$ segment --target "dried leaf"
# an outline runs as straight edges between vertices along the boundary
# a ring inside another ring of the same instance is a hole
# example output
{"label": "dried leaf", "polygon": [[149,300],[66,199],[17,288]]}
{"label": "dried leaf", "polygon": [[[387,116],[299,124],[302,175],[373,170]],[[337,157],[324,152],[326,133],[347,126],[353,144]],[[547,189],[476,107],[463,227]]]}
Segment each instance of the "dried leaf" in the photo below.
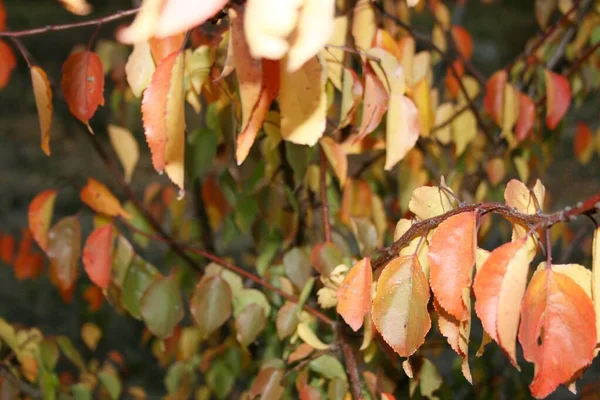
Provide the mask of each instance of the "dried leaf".
{"label": "dried leaf", "polygon": [[37,66],[32,66],[30,70],[34,94],[39,121],[41,134],[41,147],[45,154],[49,156],[50,154],[50,132],[53,108],[52,101],[52,92],[50,83],[44,70]]}

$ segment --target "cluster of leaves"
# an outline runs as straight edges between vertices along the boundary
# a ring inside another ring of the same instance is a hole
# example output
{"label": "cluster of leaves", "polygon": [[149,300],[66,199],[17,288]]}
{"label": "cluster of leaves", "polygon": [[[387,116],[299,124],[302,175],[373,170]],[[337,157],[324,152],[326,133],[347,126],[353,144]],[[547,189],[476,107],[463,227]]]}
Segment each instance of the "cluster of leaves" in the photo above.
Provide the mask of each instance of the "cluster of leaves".
{"label": "cluster of leaves", "polygon": [[[514,62],[484,79],[471,63],[474,43],[467,29],[455,23],[449,7],[441,1],[337,2],[333,0],[249,0],[243,4],[222,1],[144,0],[132,24],[116,31],[117,41],[103,40],[75,48],[63,64],[60,92],[72,115],[99,137],[106,133],[124,171],[115,170],[129,201],[125,205],[103,184],[90,177],[79,195],[94,213],[93,229],[82,245],[81,215],[65,217],[52,224],[57,190],[47,189],[30,201],[28,230],[24,230],[15,258],[13,236],[0,235],[0,255],[20,279],[39,277],[48,258],[49,277],[66,303],[77,294],[80,258],[90,283],[83,295],[95,311],[105,298],[115,310],[144,322],[155,358],[167,369],[165,385],[170,398],[286,397],[343,399],[347,396],[393,399],[398,373],[386,367],[396,354],[404,358],[402,369],[410,379],[409,393],[434,398],[443,381],[423,346],[434,325],[460,358],[462,375],[472,384],[469,345],[475,315],[486,331],[478,355],[494,340],[518,370],[517,340],[526,360],[536,365],[531,394],[544,398],[562,384],[572,385],[594,358],[600,322],[599,229],[595,229],[592,270],[578,264],[552,264],[552,238],[541,241],[539,233],[578,214],[592,214],[600,199],[596,195],[570,213],[543,214],[546,192],[539,179],[531,190],[523,183],[546,169],[558,131],[571,105],[599,87],[597,50],[600,7],[588,1],[536,2],[536,15],[543,31]],[[113,354],[103,364],[93,360],[86,365],[66,338],[43,338],[38,329],[18,329],[1,320],[0,337],[17,362],[5,364],[12,375],[38,385],[46,398],[89,398],[93,393],[118,398],[123,390],[118,374],[121,361]],[[42,150],[49,156],[55,88],[41,66],[35,64],[18,39],[32,32],[6,32],[5,11],[0,2],[0,36],[11,36],[29,65],[40,125]],[[154,170],[165,174],[175,186],[151,182],[139,202],[130,187],[141,152],[135,133],[139,111]],[[582,163],[589,163],[600,141],[585,123],[577,125],[573,152]],[[506,217],[511,226],[493,226],[512,240],[488,252],[479,246],[492,228],[492,213]],[[0,89],[7,84],[17,61],[10,45],[0,40]],[[215,254],[229,254],[239,236],[252,240],[252,250],[240,257],[249,268],[241,268]],[[102,128],[92,118],[105,103],[105,77],[113,79],[108,103],[118,123]],[[163,266],[155,266],[141,256],[151,241],[162,241],[170,247]],[[362,344],[355,350],[334,321],[334,309],[355,332],[361,330]],[[78,380],[57,373],[58,348],[81,372]],[[414,31],[410,23],[413,13],[427,14],[434,23],[430,36]],[[84,16],[92,9],[85,0],[60,0],[69,11]],[[85,325],[81,337],[94,349],[102,333],[98,326]],[[541,246],[548,256],[531,275],[529,270]],[[505,202],[467,206],[456,195],[478,202],[488,198]],[[143,389],[129,386],[129,395],[144,398]],[[556,68],[556,54],[565,59],[564,70]],[[25,390],[6,378],[1,386]],[[200,269],[199,256],[212,262]],[[201,248],[183,243],[202,242]]]}

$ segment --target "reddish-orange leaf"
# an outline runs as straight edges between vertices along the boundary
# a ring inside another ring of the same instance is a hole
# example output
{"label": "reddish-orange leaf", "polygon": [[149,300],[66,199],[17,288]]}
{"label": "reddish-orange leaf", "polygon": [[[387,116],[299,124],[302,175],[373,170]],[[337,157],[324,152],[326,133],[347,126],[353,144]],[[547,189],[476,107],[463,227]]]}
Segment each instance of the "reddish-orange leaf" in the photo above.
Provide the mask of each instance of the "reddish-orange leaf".
{"label": "reddish-orange leaf", "polygon": [[345,321],[354,331],[358,331],[362,325],[365,317],[369,312],[371,304],[372,268],[369,258],[364,258],[355,264],[345,277],[337,292],[337,311]]}
{"label": "reddish-orange leaf", "polygon": [[162,60],[158,65],[152,77],[152,81],[143,94],[142,107],[142,116],[146,139],[152,155],[152,162],[156,171],[160,173],[165,169],[165,154],[167,139],[167,129],[165,125],[165,118],[167,111],[167,100],[171,84],[172,72],[178,57],[181,53],[180,51],[171,54]]}
{"label": "reddish-orange leaf", "polygon": [[590,364],[593,358],[596,341],[595,315],[592,300],[578,284],[565,274],[555,272],[548,268],[542,268],[533,275],[521,306],[521,323],[519,329],[519,338],[525,359],[535,364],[535,375],[530,387],[533,396],[540,398],[546,397],[560,385],[569,381],[576,372]]}
{"label": "reddish-orange leaf", "polygon": [[97,312],[102,307],[103,301],[104,296],[101,289],[94,285],[89,285],[86,289],[83,294],[83,298],[88,304],[89,308],[91,312]]}
{"label": "reddish-orange leaf", "polygon": [[17,279],[22,280],[30,278],[33,279],[39,277],[43,268],[43,259],[41,255],[32,252],[32,247],[33,239],[29,229],[23,229],[19,246],[18,252],[14,261],[14,272]]}
{"label": "reddish-orange leaf", "polygon": [[430,267],[430,284],[433,292],[440,305],[451,315],[458,320],[463,321],[466,309],[462,297],[463,288],[471,286],[472,276],[472,270],[475,263],[476,237],[476,212],[466,212],[452,216],[440,224],[433,233],[429,246],[428,256]]}
{"label": "reddish-orange leaf", "polygon": [[509,357],[513,365],[517,366],[516,353],[516,340],[519,318],[518,308],[514,305],[520,304],[524,294],[529,270],[528,251],[525,238],[517,241],[507,243],[492,251],[480,269],[476,276],[473,287],[476,298],[475,307],[476,312],[486,332],[499,344]]}
{"label": "reddish-orange leaf", "polygon": [[417,257],[413,255],[396,258],[388,263],[380,275],[377,285],[377,291],[372,306],[372,319],[377,329],[388,345],[402,357],[407,357],[414,353],[423,343],[426,335],[431,326],[431,322],[427,307],[430,295],[429,286]]}
{"label": "reddish-orange leaf", "polygon": [[121,206],[119,201],[105,185],[92,178],[88,178],[88,181],[85,187],[81,190],[80,195],[82,201],[95,211],[110,216],[120,216],[127,219],[132,218]]}
{"label": "reddish-orange leaf", "polygon": [[37,66],[32,66],[30,69],[34,94],[40,127],[41,135],[41,147],[45,154],[49,156],[50,154],[50,129],[51,125],[53,108],[52,103],[52,92],[49,80],[44,70]]}
{"label": "reddish-orange leaf", "polygon": [[11,48],[8,44],[1,40],[0,41],[0,89],[2,89],[8,84],[12,72],[16,66],[16,58]]}
{"label": "reddish-orange leaf", "polygon": [[451,29],[451,33],[454,41],[456,45],[457,50],[462,56],[468,60],[471,58],[473,51],[473,44],[471,36],[467,30],[463,27],[459,25],[454,25]]}
{"label": "reddish-orange leaf", "polygon": [[28,218],[29,228],[35,240],[41,249],[45,251],[47,249],[48,239],[48,233],[53,212],[57,191],[55,190],[45,190],[37,195],[30,203],[28,211]]}
{"label": "reddish-orange leaf", "polygon": [[569,82],[566,77],[548,70],[545,70],[546,100],[546,125],[551,129],[555,129],[560,121],[565,115],[569,108],[571,100],[571,90]]}
{"label": "reddish-orange leaf", "polygon": [[504,103],[504,99],[505,87],[507,83],[507,74],[506,70],[501,70],[496,72],[490,77],[486,83],[486,91],[484,99],[484,106],[486,111],[498,126],[502,126],[502,122]]}
{"label": "reddish-orange leaf", "polygon": [[153,59],[157,65],[165,58],[173,53],[182,49],[185,39],[185,32],[183,32],[169,37],[161,38],[152,37],[148,41]]}
{"label": "reddish-orange leaf", "polygon": [[14,257],[15,241],[14,236],[7,234],[0,234],[0,260],[5,264],[10,265],[12,262]]}
{"label": "reddish-orange leaf", "polygon": [[519,114],[517,122],[515,131],[516,137],[517,142],[519,143],[526,139],[532,131],[535,121],[536,117],[535,112],[535,104],[530,97],[523,93],[519,93]]}
{"label": "reddish-orange leaf", "polygon": [[0,31],[2,31],[6,29],[6,12],[2,0],[0,0]]}
{"label": "reddish-orange leaf", "polygon": [[89,119],[94,115],[99,105],[104,105],[104,73],[102,63],[99,57],[96,53],[87,50],[73,53],[68,58],[63,65],[61,87],[68,105],[71,113],[83,123],[88,124]]}
{"label": "reddish-orange leaf", "polygon": [[[456,98],[460,90],[460,85],[457,78],[452,70],[452,68],[448,67],[445,78],[445,84],[449,94],[450,98]],[[464,67],[463,63],[459,60],[455,60],[453,64],[454,69],[460,78],[464,75]]]}
{"label": "reddish-orange leaf", "polygon": [[112,224],[107,224],[95,230],[88,236],[84,248],[82,260],[87,274],[92,282],[99,287],[103,289],[107,289],[110,282],[111,275],[112,255]]}
{"label": "reddish-orange leaf", "polygon": [[575,134],[574,145],[574,152],[576,156],[582,164],[587,164],[590,160],[593,154],[594,144],[593,135],[588,125],[583,123],[578,123]]}
{"label": "reddish-orange leaf", "polygon": [[364,95],[362,117],[360,127],[355,142],[360,140],[365,136],[372,132],[379,124],[388,107],[388,98],[389,96],[385,87],[376,74],[370,65],[366,63],[364,72],[365,76]]}

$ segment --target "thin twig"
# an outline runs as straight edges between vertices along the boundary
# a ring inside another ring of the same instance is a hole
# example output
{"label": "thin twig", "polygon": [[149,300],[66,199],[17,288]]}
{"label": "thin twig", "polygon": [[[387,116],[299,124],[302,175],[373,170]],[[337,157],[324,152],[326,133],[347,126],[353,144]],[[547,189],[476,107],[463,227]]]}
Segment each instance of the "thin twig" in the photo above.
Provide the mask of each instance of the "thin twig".
{"label": "thin twig", "polygon": [[344,333],[345,328],[344,324],[338,324],[337,329],[337,335],[340,347],[344,356],[345,363],[350,382],[350,389],[354,400],[363,400],[363,398],[360,380],[360,374],[352,348],[349,343],[347,338]]}
{"label": "thin twig", "polygon": [[28,51],[22,43],[17,37],[11,37],[11,40],[19,50],[22,56],[25,60],[29,68],[31,68],[33,64],[30,53]]}

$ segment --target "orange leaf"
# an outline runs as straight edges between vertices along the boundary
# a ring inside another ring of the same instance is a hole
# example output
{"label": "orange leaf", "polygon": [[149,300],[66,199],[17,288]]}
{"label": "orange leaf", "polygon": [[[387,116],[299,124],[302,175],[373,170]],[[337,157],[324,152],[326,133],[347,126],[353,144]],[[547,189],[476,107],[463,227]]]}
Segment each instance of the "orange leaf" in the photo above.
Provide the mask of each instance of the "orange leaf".
{"label": "orange leaf", "polygon": [[6,29],[6,13],[2,0],[0,0],[0,31],[2,31]]}
{"label": "orange leaf", "polygon": [[99,57],[96,53],[89,51],[79,51],[70,55],[63,65],[61,87],[68,105],[71,113],[83,123],[88,124],[89,119],[94,115],[99,105],[104,105],[104,73],[102,63]]}
{"label": "orange leaf", "polygon": [[377,29],[376,34],[373,39],[373,48],[380,48],[395,56],[398,59],[400,55],[400,51],[399,46],[391,36],[389,32],[385,30],[381,29]]}
{"label": "orange leaf", "polygon": [[592,360],[596,341],[595,315],[591,299],[580,286],[567,276],[546,267],[535,272],[526,291],[521,307],[521,323],[519,329],[519,340],[523,349],[523,355],[525,359],[535,364],[535,375],[530,387],[533,396],[539,398],[546,397],[560,385],[569,381],[576,372],[590,364]]}
{"label": "orange leaf", "polygon": [[88,236],[84,247],[82,260],[87,274],[92,282],[99,287],[103,289],[107,289],[110,281],[111,275],[112,256],[111,252],[112,248],[112,232],[113,228],[111,224],[107,224],[95,230]]}
{"label": "orange leaf", "polygon": [[85,0],[59,0],[65,9],[73,14],[81,16],[88,15],[92,10],[92,6]]}
{"label": "orange leaf", "polygon": [[453,25],[451,29],[451,33],[454,41],[456,45],[457,50],[462,56],[468,60],[472,58],[471,57],[473,52],[473,44],[471,36],[467,30],[463,27],[459,25]]}
{"label": "orange leaf", "polygon": [[583,164],[587,164],[590,160],[593,154],[594,148],[594,142],[592,133],[588,125],[582,123],[578,123],[575,134],[574,145],[574,152],[579,161]]}
{"label": "orange leaf", "polygon": [[475,310],[489,336],[499,343],[502,348],[507,354],[514,366],[518,368],[516,356],[516,337],[518,328],[519,316],[518,311],[515,305],[520,304],[524,294],[527,281],[529,267],[528,252],[525,238],[514,242],[507,243],[492,251],[480,269],[476,276],[473,287],[476,299]]}
{"label": "orange leaf", "polygon": [[185,40],[185,33],[178,34],[163,38],[159,38],[153,37],[149,39],[148,44],[149,44],[151,53],[156,65],[158,65],[163,59],[177,51],[180,51],[183,47]]}
{"label": "orange leaf", "polygon": [[426,335],[432,325],[427,308],[430,295],[428,283],[418,260],[417,256],[403,256],[390,261],[382,271],[377,284],[377,290],[372,307],[372,316],[374,324],[388,345],[402,357],[407,357],[414,353],[423,343]]}
{"label": "orange leaf", "polygon": [[32,253],[32,242],[33,242],[31,233],[29,229],[23,229],[17,255],[14,261],[14,270],[17,280],[32,279],[39,277],[43,268],[43,257],[39,254]]}
{"label": "orange leaf", "polygon": [[496,72],[490,77],[486,83],[486,91],[484,99],[484,106],[486,111],[498,126],[502,126],[503,117],[504,99],[505,87],[507,83],[507,74],[506,70],[501,70]]}
{"label": "orange leaf", "polygon": [[121,206],[119,201],[105,185],[92,178],[88,178],[87,185],[81,190],[80,195],[82,201],[95,211],[110,216],[120,216],[127,219],[132,218]]}
{"label": "orange leaf", "polygon": [[366,62],[365,69],[364,102],[361,122],[358,134],[355,142],[360,140],[365,136],[372,132],[379,124],[388,107],[388,94],[386,88],[380,80],[371,66]]}
{"label": "orange leaf", "polygon": [[464,318],[466,309],[462,297],[463,288],[471,286],[471,276],[473,267],[475,263],[476,237],[476,212],[466,212],[452,216],[440,224],[433,233],[430,241],[428,257],[430,266],[430,282],[433,293],[441,306],[452,316],[461,322]]}
{"label": "orange leaf", "polygon": [[83,298],[88,304],[89,308],[91,312],[97,312],[101,307],[103,303],[103,299],[104,297],[101,289],[93,285],[89,285],[86,289],[83,294]]}
{"label": "orange leaf", "polygon": [[16,66],[16,59],[14,54],[12,50],[8,44],[1,40],[0,41],[0,89],[3,89],[8,84],[11,74],[13,70]]}
{"label": "orange leaf", "polygon": [[348,163],[347,155],[344,151],[342,146],[329,137],[322,137],[320,140],[320,144],[322,148],[340,183],[340,186],[344,186],[347,175]]}
{"label": "orange leaf", "polygon": [[[451,98],[456,98],[460,90],[460,85],[451,68],[448,66],[445,78],[445,84]],[[464,67],[463,63],[459,60],[455,60],[453,63],[454,69],[457,73],[460,78],[464,75]]]}
{"label": "orange leaf", "polygon": [[523,93],[519,93],[519,114],[515,130],[517,143],[519,143],[526,139],[532,131],[535,121],[536,116],[535,113],[535,104],[531,98]]}
{"label": "orange leaf", "polygon": [[364,258],[355,264],[345,277],[337,292],[337,311],[351,328],[355,331],[358,331],[362,325],[365,317],[370,312],[371,302],[372,270],[370,259]]}
{"label": "orange leaf", "polygon": [[571,90],[569,82],[566,77],[548,70],[545,70],[546,98],[546,124],[549,129],[555,129],[560,121],[565,115],[569,108],[571,100]]}
{"label": "orange leaf", "polygon": [[52,103],[52,92],[50,83],[44,70],[36,66],[30,67],[30,70],[34,94],[39,121],[41,134],[41,148],[49,157],[50,153],[49,141],[50,143],[50,129],[51,125],[53,108]]}
{"label": "orange leaf", "polygon": [[54,208],[55,198],[56,200],[57,190],[45,190],[37,195],[30,203],[28,211],[28,218],[29,228],[35,240],[41,249],[45,251],[47,250],[48,238],[48,232]]}
{"label": "orange leaf", "polygon": [[14,255],[15,240],[13,236],[8,234],[0,234],[0,260],[5,264],[9,265],[13,261]]}

